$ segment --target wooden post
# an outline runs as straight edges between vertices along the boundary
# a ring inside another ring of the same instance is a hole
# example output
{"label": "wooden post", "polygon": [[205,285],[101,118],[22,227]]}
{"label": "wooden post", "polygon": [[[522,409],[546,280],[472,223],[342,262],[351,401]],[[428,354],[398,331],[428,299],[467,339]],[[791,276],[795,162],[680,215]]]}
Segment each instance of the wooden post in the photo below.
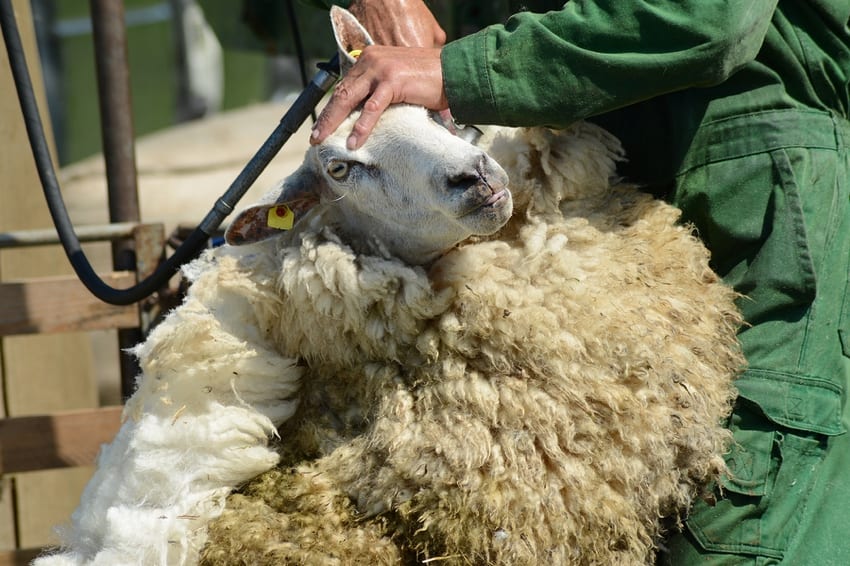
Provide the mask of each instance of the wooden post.
{"label": "wooden post", "polygon": [[[62,410],[89,408],[97,406],[97,390],[91,365],[91,353],[87,336],[76,334],[18,336],[3,338],[0,342],[0,417],[48,413]],[[83,486],[92,472],[90,468],[24,473],[4,478],[0,488],[0,550],[21,547],[33,547],[54,543],[52,527],[65,522],[78,501]],[[0,231],[46,228],[51,225],[32,157],[12,80],[4,43],[0,44],[0,153]],[[71,273],[67,260],[57,247],[0,251],[0,281]],[[29,1],[13,0],[14,7],[33,83],[39,96],[42,118],[51,137]],[[10,525],[13,510],[16,520]]]}

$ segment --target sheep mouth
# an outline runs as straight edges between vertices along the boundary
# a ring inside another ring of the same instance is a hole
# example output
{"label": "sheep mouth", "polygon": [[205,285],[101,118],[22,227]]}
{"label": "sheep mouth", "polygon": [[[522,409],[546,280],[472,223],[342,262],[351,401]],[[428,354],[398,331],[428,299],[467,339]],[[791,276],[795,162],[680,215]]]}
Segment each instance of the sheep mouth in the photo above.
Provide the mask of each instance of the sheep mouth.
{"label": "sheep mouth", "polygon": [[502,189],[491,194],[485,199],[474,205],[459,215],[459,219],[482,210],[492,210],[500,208],[510,202],[510,193],[508,189]]}

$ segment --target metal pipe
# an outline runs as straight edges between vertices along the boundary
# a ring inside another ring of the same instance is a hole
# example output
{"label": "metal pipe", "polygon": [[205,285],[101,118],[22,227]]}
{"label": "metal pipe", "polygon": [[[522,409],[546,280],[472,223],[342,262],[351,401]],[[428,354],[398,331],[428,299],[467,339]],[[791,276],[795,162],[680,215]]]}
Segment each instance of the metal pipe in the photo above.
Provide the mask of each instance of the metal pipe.
{"label": "metal pipe", "polygon": [[[4,232],[0,232],[0,249],[44,245],[55,245],[61,243],[58,233],[55,229],[36,229]],[[140,224],[131,222],[102,225],[81,226],[75,229],[80,242],[93,242],[131,238],[135,229]]]}
{"label": "metal pipe", "polygon": [[[126,28],[125,21],[124,2],[117,0],[90,0],[101,124],[103,152],[105,162],[108,192],[110,222],[137,222],[141,219],[137,188],[137,178]],[[122,394],[127,399],[132,393],[134,379],[139,370],[136,360],[124,351],[142,340],[142,332],[137,329],[123,329],[118,331],[118,339],[121,352],[121,372]],[[135,256],[131,239],[112,242],[113,267],[117,270],[135,270]]]}
{"label": "metal pipe", "polygon": [[114,0],[90,0],[101,120],[101,127],[109,197],[110,222],[137,222],[140,218],[137,190],[137,179],[127,43],[123,2]]}

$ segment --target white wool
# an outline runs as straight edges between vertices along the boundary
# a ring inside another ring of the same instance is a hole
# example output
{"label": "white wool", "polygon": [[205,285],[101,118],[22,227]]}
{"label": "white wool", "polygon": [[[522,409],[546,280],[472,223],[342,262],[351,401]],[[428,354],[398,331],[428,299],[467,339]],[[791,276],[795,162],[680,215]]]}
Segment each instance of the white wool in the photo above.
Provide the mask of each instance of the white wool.
{"label": "white wool", "polygon": [[143,368],[136,392],[126,405],[122,427],[113,442],[103,447],[96,469],[68,526],[60,532],[66,552],[36,560],[35,566],[62,564],[119,565],[123,564],[178,565],[195,563],[205,540],[205,525],[222,511],[225,498],[233,488],[277,464],[278,456],[268,445],[269,438],[277,436],[276,427],[294,413],[298,402],[291,397],[297,392],[301,372],[292,359],[281,357],[262,336],[251,303],[268,292],[260,283],[220,278],[214,253],[186,267],[194,282],[191,294],[183,306],[170,314],[135,351]]}
{"label": "white wool", "polygon": [[[326,228],[303,226],[296,241],[280,242],[278,342],[290,355],[299,355],[307,368],[297,417],[285,424],[278,468],[250,482],[211,525],[203,555],[204,564],[349,563],[396,564],[399,553],[459,564],[579,564],[650,563],[663,526],[658,517],[679,517],[704,483],[723,470],[720,454],[729,435],[720,425],[735,394],[730,382],[743,363],[735,339],[738,318],[731,293],[707,267],[708,252],[678,220],[677,210],[629,187],[611,184],[620,145],[604,131],[581,124],[558,134],[543,130],[503,131],[493,138],[511,173],[511,189],[524,204],[494,240],[475,239],[442,256],[427,270],[413,269],[399,261],[356,253]],[[354,542],[365,537],[399,546],[382,552]]]}

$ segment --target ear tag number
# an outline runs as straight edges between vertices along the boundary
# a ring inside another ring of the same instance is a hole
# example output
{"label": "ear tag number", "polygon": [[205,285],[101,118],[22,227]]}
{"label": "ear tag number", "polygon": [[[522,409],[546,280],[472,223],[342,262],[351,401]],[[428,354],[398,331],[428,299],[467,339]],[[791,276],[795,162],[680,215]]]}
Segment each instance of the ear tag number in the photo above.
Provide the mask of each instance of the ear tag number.
{"label": "ear tag number", "polygon": [[287,205],[278,205],[270,208],[268,212],[267,225],[270,227],[282,230],[291,230],[294,223],[294,213]]}

